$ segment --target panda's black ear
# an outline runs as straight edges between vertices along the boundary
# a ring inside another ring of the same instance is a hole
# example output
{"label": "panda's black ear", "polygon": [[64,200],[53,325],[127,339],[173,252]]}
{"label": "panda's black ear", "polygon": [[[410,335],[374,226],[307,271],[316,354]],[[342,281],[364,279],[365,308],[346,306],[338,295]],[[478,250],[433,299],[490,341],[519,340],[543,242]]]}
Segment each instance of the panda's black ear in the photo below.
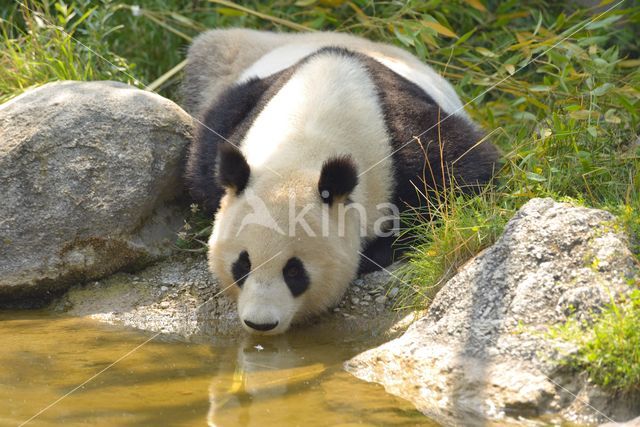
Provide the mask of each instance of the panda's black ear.
{"label": "panda's black ear", "polygon": [[331,205],[336,201],[344,201],[358,184],[357,168],[353,159],[350,155],[343,155],[330,158],[324,162],[322,168],[318,184],[318,190],[323,202]]}
{"label": "panda's black ear", "polygon": [[235,146],[227,141],[218,145],[218,155],[216,173],[216,180],[218,184],[225,188],[226,191],[232,191],[237,195],[241,193],[245,188],[248,182],[250,175],[250,168],[242,152]]}

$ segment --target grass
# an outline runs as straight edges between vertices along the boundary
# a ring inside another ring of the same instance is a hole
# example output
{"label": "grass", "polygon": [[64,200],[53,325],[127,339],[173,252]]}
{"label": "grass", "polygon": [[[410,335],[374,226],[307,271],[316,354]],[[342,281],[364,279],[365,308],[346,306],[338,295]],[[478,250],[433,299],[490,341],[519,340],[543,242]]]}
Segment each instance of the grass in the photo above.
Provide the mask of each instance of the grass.
{"label": "grass", "polygon": [[552,330],[551,336],[576,343],[578,347],[577,353],[568,359],[568,363],[587,372],[591,380],[595,383],[621,393],[640,393],[640,290],[636,289],[626,298],[620,301],[612,302],[595,320],[592,324],[571,319],[566,324]]}
{"label": "grass", "polygon": [[397,274],[408,287],[404,288],[397,301],[398,307],[418,309],[424,308],[444,283],[454,275],[460,266],[483,249],[493,243],[501,233],[504,226],[513,213],[512,209],[503,209],[496,202],[495,193],[487,190],[480,196],[466,196],[457,194],[450,190],[436,194],[435,199],[427,203],[425,207],[407,212],[402,219],[407,228],[405,233],[410,236],[409,240],[411,249],[408,253],[408,262],[399,269]]}
{"label": "grass", "polygon": [[[33,86],[56,80],[88,80],[111,79],[135,84],[135,79],[130,77],[133,66],[124,59],[108,49],[105,41],[101,39],[102,28],[96,23],[98,13],[96,8],[81,9],[57,3],[49,7],[39,4],[30,3],[28,7],[20,8],[17,2],[6,6],[0,6],[0,48],[0,103]],[[90,46],[91,50],[87,49],[76,41],[76,37],[81,38],[86,46]]]}
{"label": "grass", "polygon": [[[8,100],[30,87],[61,79],[93,80],[111,79],[153,89],[177,101],[180,71],[190,39],[208,28],[238,26],[282,31],[333,30],[348,32],[404,47],[443,74],[455,86],[462,99],[470,102],[466,109],[504,152],[504,166],[492,191],[476,197],[463,197],[445,192],[436,201],[412,212],[404,220],[418,236],[403,273],[408,284],[402,300],[408,307],[424,307],[437,289],[459,266],[498,237],[505,223],[523,203],[534,197],[550,197],[613,212],[631,236],[636,252],[640,253],[640,43],[640,5],[628,0],[606,13],[600,12],[618,3],[605,1],[599,9],[588,9],[553,1],[432,0],[428,1],[300,0],[293,2],[279,0],[231,2],[224,0],[174,0],[26,1],[0,0],[0,101]],[[625,390],[632,386],[610,372],[622,372],[637,384],[638,359],[623,359],[628,343],[637,343],[640,320],[637,300],[612,304],[580,342],[583,358],[575,362],[587,368],[595,380]],[[196,213],[177,245],[197,251],[205,234],[201,219]]]}

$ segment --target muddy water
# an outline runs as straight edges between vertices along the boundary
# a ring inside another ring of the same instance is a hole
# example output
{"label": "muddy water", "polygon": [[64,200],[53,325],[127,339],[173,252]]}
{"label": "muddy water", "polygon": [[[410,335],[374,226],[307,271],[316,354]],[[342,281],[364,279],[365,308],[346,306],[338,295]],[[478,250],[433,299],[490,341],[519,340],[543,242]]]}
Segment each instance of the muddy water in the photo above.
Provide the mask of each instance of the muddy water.
{"label": "muddy water", "polygon": [[[342,362],[371,345],[372,336],[355,337],[332,333],[330,328],[305,329],[272,339],[247,337],[229,338],[201,337],[195,343],[161,335],[134,350],[154,335],[100,324],[93,320],[55,315],[45,312],[0,312],[0,425],[59,426],[200,426],[204,425],[233,426],[317,426],[378,425],[391,426],[436,425],[417,412],[410,403],[385,393],[382,387],[360,381],[341,370]],[[63,396],[128,353],[123,359],[68,396]]]}

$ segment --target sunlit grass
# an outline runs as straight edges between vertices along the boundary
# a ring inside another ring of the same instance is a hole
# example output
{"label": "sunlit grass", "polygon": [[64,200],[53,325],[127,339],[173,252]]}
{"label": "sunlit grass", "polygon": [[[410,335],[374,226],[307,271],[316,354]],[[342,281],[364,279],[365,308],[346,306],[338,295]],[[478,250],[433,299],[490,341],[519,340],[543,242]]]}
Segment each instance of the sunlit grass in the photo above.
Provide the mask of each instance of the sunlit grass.
{"label": "sunlit grass", "polygon": [[[94,80],[109,79],[134,83],[131,73],[133,67],[125,60],[106,48],[105,44],[96,42],[100,29],[92,28],[88,21],[98,13],[95,7],[84,10],[68,7],[60,2],[48,8],[36,3],[30,3],[28,7],[20,7],[18,3],[10,2],[13,6],[2,10],[6,15],[0,22],[0,102],[8,99],[31,87],[58,80]],[[82,37],[87,48],[75,40]]]}
{"label": "sunlit grass", "polygon": [[551,336],[578,344],[578,350],[576,354],[569,358],[569,363],[588,372],[591,380],[597,384],[624,393],[635,393],[640,392],[640,290],[636,289],[626,298],[620,301],[614,301],[599,315],[595,317],[595,321],[591,324],[571,319],[566,324],[552,330]]}
{"label": "sunlit grass", "polygon": [[403,215],[405,229],[399,240],[406,247],[410,248],[406,257],[408,262],[399,268],[398,274],[404,285],[397,303],[397,307],[420,309],[427,305],[444,283],[454,275],[459,267],[479,252],[493,243],[501,233],[506,222],[513,213],[512,209],[503,209],[496,202],[496,193],[488,187],[480,196],[459,195],[452,189],[438,191],[420,208],[410,210]]}

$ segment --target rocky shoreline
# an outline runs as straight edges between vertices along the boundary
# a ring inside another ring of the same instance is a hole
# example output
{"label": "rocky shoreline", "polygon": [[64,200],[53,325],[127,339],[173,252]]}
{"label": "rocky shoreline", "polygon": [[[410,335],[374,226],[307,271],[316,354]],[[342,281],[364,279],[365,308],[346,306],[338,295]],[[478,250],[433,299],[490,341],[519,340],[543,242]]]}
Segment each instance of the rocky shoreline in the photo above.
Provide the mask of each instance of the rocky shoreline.
{"label": "rocky shoreline", "polygon": [[[174,255],[143,270],[135,273],[118,273],[104,279],[72,287],[62,296],[53,301],[48,308],[73,316],[85,316],[104,322],[154,332],[177,335],[186,340],[206,340],[212,337],[240,336],[245,334],[238,321],[235,303],[223,295],[216,280],[208,273],[205,255],[183,254]],[[349,289],[339,305],[319,319],[310,319],[310,323],[328,322],[341,323],[344,330],[359,333],[371,330],[381,330],[392,335],[407,327],[414,316],[408,312],[398,312],[392,309],[398,291],[397,282],[389,273],[380,271],[358,278]]]}

